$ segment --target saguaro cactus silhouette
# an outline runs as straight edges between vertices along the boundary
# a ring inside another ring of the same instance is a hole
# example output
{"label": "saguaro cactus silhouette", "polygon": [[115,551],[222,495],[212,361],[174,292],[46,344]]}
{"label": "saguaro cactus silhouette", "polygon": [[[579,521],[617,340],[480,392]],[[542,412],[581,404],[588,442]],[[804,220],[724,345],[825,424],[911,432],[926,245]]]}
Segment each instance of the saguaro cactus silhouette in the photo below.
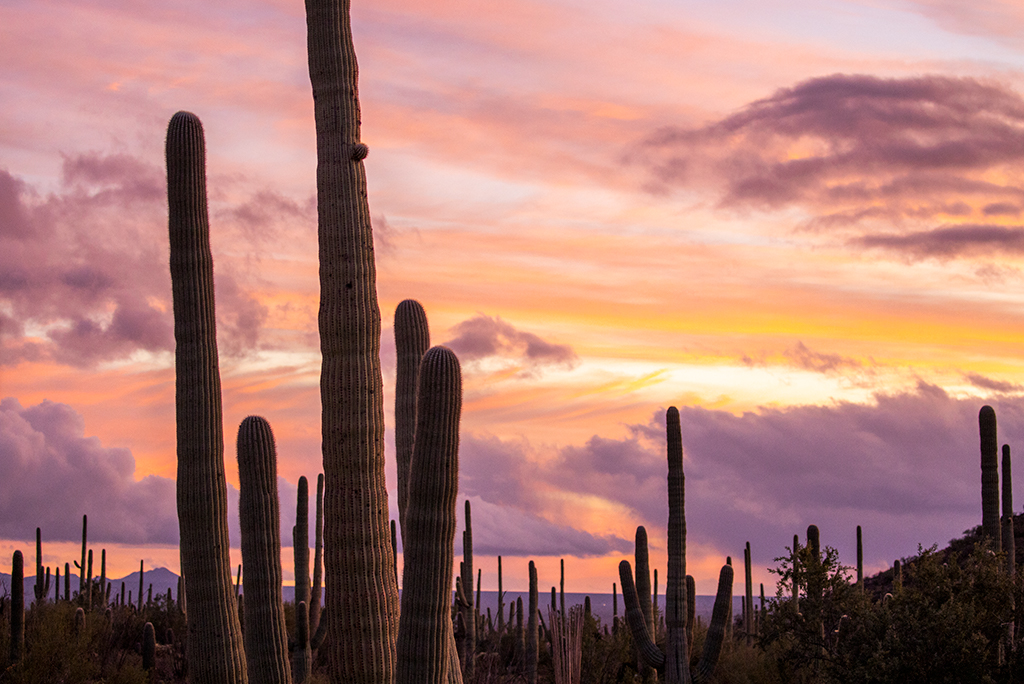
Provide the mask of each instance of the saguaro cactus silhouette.
{"label": "saguaro cactus silhouette", "polygon": [[279,503],[277,481],[276,447],[270,425],[263,417],[249,416],[240,423],[237,438],[237,452],[239,479],[239,511],[242,559],[245,570],[243,583],[248,608],[245,612],[244,641],[250,684],[289,684],[291,678],[282,594],[282,581]]}
{"label": "saguaro cactus silhouette", "polygon": [[993,550],[1000,550],[1001,544],[999,507],[1000,501],[1000,487],[998,471],[998,445],[996,415],[993,408],[986,405],[979,410],[979,423],[981,458],[982,514],[982,528],[983,536],[992,540]]}
{"label": "saguaro cactus silhouette", "polygon": [[419,368],[422,357],[429,347],[429,328],[425,311],[420,303],[408,298],[397,305],[394,317],[394,330],[397,359],[395,397],[395,442],[396,448],[399,521],[404,545],[405,537],[405,517],[408,495],[409,466],[412,456],[416,423],[417,388]]}
{"label": "saguaro cactus silhouette", "polygon": [[406,514],[405,559],[403,576],[402,615],[397,642],[396,684],[443,684],[449,681],[450,656],[452,639],[451,596],[456,521],[455,508],[458,485],[458,452],[461,409],[461,378],[459,364],[453,352],[443,347],[433,347],[423,357],[420,373],[415,446],[409,469],[409,495]]}
{"label": "saguaro cactus silhouette", "polygon": [[166,144],[170,249],[176,352],[177,500],[180,534],[181,569],[186,583],[190,609],[188,623],[188,669],[191,682],[225,684],[247,682],[240,627],[231,586],[226,487],[224,469],[221,396],[215,326],[213,269],[206,198],[205,145],[202,124],[194,114],[179,111],[169,122]]}
{"label": "saguaro cactus silhouette", "polygon": [[317,198],[321,296],[319,322],[322,360],[321,385],[323,463],[325,478],[325,592],[331,679],[338,682],[391,684],[394,668],[398,594],[389,539],[388,509],[384,470],[384,429],[380,359],[380,316],[375,287],[375,265],[363,159],[368,149],[361,143],[356,63],[347,0],[306,0],[309,72],[313,95],[317,145]]}
{"label": "saguaro cactus silhouette", "polygon": [[[627,620],[642,660],[648,665],[664,671],[668,684],[689,684],[691,676],[686,628],[687,622],[686,557],[685,484],[683,468],[683,454],[679,414],[675,407],[669,407],[666,417],[667,437],[669,510],[668,535],[668,565],[665,614],[666,636],[664,652],[654,643],[641,607],[629,562],[624,560],[618,565]],[[691,680],[702,681],[708,678],[714,670],[720,654],[726,626],[731,616],[733,569],[728,563],[721,570],[711,624],[706,636],[702,655]]]}

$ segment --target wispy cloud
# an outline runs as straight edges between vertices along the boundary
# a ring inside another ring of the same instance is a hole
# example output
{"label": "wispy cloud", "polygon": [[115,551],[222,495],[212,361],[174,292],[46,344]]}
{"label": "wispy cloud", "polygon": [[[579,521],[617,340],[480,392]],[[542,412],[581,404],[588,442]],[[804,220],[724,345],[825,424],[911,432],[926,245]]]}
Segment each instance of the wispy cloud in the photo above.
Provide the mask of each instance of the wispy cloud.
{"label": "wispy cloud", "polygon": [[579,360],[571,346],[549,342],[534,333],[521,330],[498,317],[477,314],[477,315],[452,327],[449,332],[456,336],[443,344],[457,353],[461,361],[469,363],[495,359],[515,364],[522,374],[534,375],[546,366],[574,368]]}

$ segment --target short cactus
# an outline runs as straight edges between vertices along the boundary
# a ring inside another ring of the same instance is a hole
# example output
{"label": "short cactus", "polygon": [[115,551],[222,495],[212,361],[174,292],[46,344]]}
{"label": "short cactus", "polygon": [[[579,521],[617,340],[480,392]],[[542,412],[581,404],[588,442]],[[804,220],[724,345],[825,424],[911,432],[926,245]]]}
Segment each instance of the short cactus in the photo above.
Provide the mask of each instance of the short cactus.
{"label": "short cactus", "polygon": [[531,560],[529,564],[529,602],[527,620],[527,628],[525,638],[525,659],[526,679],[528,684],[537,684],[538,678],[537,670],[539,646],[538,619],[538,577],[535,563]]}
{"label": "short cactus", "polygon": [[668,538],[668,574],[666,588],[666,639],[664,652],[658,648],[653,641],[640,605],[629,562],[624,560],[620,563],[619,573],[626,610],[626,618],[642,660],[648,665],[664,671],[667,684],[688,684],[691,680],[702,681],[710,677],[718,661],[726,625],[730,620],[733,570],[728,564],[721,569],[711,625],[705,640],[703,653],[695,671],[691,675],[686,628],[688,616],[686,583],[686,563],[685,478],[683,470],[683,452],[678,409],[670,406],[666,416],[667,439],[669,511]]}
{"label": "short cactus", "polygon": [[996,414],[993,408],[986,405],[979,410],[979,422],[981,462],[982,508],[982,529],[983,537],[991,540],[994,550],[998,551],[1001,547],[999,504],[1000,486],[998,470],[998,447]]}
{"label": "short cactus", "polygon": [[150,622],[146,622],[144,626],[142,645],[142,666],[147,672],[153,670],[156,665],[156,641],[154,625]]}
{"label": "short cactus", "polygon": [[17,663],[24,653],[25,645],[25,617],[24,594],[24,565],[23,554],[19,549],[13,552],[11,578],[11,596],[10,635],[9,655],[11,664]]}
{"label": "short cactus", "polygon": [[279,500],[278,496],[276,450],[271,425],[260,416],[249,416],[240,423],[236,442],[239,480],[239,511],[242,561],[245,568],[244,590],[249,599],[249,609],[245,614],[244,641],[250,684],[288,684],[291,680],[284,612],[282,601],[282,583]]}

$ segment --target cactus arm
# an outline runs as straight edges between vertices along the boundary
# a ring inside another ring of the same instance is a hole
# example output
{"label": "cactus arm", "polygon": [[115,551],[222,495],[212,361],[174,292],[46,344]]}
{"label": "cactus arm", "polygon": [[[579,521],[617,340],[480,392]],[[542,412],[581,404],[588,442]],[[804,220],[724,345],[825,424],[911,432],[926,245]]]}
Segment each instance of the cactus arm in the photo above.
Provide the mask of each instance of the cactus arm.
{"label": "cactus arm", "polygon": [[639,655],[643,663],[660,671],[664,669],[666,662],[666,656],[653,642],[646,619],[641,608],[633,577],[632,569],[628,561],[624,560],[619,563],[619,573],[623,598],[625,606],[626,620],[634,640]]}
{"label": "cactus arm", "polygon": [[706,635],[702,655],[697,665],[693,678],[695,682],[704,682],[712,675],[719,659],[724,641],[726,624],[731,620],[732,604],[733,568],[725,564],[721,569],[717,593],[713,609],[711,624]]}

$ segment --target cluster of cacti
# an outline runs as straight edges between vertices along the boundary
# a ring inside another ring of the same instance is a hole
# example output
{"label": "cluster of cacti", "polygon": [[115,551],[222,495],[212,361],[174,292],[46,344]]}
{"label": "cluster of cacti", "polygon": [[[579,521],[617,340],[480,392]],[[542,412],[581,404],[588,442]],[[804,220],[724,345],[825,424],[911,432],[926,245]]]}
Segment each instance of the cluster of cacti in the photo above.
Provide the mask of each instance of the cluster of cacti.
{"label": "cluster of cacti", "polygon": [[721,569],[718,589],[711,623],[705,641],[703,653],[695,671],[691,675],[687,626],[688,619],[686,569],[685,479],[683,468],[683,454],[679,414],[675,407],[669,407],[666,416],[668,468],[669,517],[668,528],[668,574],[666,588],[666,638],[664,651],[655,644],[642,609],[629,562],[624,560],[619,567],[627,620],[643,662],[665,673],[667,684],[690,682],[691,678],[701,681],[709,677],[717,663],[721,649],[726,623],[730,622],[733,570],[728,564]]}

